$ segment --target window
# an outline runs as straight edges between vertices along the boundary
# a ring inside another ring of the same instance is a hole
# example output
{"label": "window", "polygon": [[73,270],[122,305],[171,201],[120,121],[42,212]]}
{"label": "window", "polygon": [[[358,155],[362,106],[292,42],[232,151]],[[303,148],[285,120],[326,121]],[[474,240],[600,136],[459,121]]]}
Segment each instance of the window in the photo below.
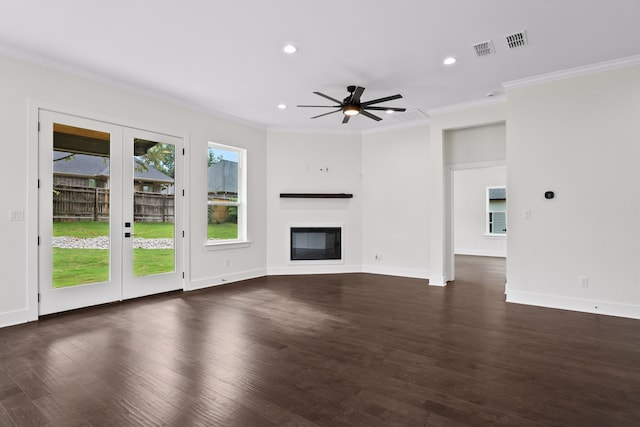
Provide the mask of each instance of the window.
{"label": "window", "polygon": [[207,159],[208,163],[207,236],[207,244],[212,245],[237,241],[246,241],[246,182],[246,150],[209,142]]}
{"label": "window", "polygon": [[506,213],[506,187],[487,187],[487,234],[498,235],[505,235],[507,230]]}

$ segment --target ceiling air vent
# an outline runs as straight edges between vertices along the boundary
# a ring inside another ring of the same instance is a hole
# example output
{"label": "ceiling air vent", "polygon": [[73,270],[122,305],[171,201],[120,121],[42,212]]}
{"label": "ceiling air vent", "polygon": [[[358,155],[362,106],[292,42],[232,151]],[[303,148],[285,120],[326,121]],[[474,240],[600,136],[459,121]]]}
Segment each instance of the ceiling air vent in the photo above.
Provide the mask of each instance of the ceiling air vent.
{"label": "ceiling air vent", "polygon": [[487,56],[495,52],[493,46],[492,40],[488,40],[490,41],[481,42],[474,45],[473,46],[476,56],[480,57]]}
{"label": "ceiling air vent", "polygon": [[513,49],[526,46],[528,44],[525,30],[505,36],[506,41],[508,49]]}

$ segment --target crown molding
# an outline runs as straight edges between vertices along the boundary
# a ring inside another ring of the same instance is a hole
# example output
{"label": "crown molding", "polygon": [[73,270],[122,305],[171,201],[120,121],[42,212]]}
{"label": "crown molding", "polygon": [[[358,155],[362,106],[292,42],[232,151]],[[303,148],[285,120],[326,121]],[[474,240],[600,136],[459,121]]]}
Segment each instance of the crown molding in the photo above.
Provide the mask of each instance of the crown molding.
{"label": "crown molding", "polygon": [[569,78],[597,73],[612,70],[633,66],[640,65],[640,55],[633,56],[582,66],[526,78],[503,83],[503,87],[507,90],[556,81]]}
{"label": "crown molding", "polygon": [[278,126],[270,126],[266,129],[268,134],[278,133],[295,134],[317,134],[336,135],[357,136],[362,134],[362,130],[357,129],[353,130],[349,129],[326,129],[314,127],[300,127]]}
{"label": "crown molding", "polygon": [[428,125],[431,123],[430,119],[425,113],[425,117],[421,119],[408,122],[395,124],[379,128],[366,129],[362,131],[362,135],[368,135],[372,134],[388,132],[405,129],[418,127]]}
{"label": "crown molding", "polygon": [[436,108],[427,111],[428,116],[432,117],[434,116],[452,113],[477,108],[489,106],[502,104],[506,102],[508,98],[504,95],[487,98],[443,107]]}
{"label": "crown molding", "polygon": [[223,113],[203,106],[199,104],[163,92],[109,77],[99,73],[58,61],[42,56],[11,47],[5,44],[0,44],[0,55],[50,70],[67,74],[110,87],[123,90],[138,95],[164,102],[168,104],[195,112],[212,116],[216,118],[229,121],[241,125],[263,131],[267,129],[266,125],[250,121]]}

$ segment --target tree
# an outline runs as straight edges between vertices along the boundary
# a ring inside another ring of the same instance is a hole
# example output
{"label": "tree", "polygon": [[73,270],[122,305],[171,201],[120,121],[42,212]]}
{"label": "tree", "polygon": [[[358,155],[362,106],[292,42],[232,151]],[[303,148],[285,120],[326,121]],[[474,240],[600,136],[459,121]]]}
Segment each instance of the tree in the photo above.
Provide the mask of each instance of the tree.
{"label": "tree", "polygon": [[136,167],[139,165],[147,171],[149,166],[154,168],[175,179],[175,147],[170,144],[166,144],[158,143],[149,149],[146,154],[137,157],[138,161]]}
{"label": "tree", "polygon": [[208,166],[211,166],[212,164],[220,162],[223,158],[223,154],[219,154],[217,155],[215,154],[213,149],[209,147],[208,152]]}

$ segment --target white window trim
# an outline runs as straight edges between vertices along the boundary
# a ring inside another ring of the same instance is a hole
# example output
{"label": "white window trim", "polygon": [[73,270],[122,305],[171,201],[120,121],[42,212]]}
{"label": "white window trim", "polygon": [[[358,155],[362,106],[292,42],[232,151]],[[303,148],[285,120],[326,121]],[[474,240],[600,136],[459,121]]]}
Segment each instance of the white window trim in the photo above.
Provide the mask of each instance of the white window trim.
{"label": "white window trim", "polygon": [[247,179],[246,175],[247,153],[246,149],[241,148],[209,141],[207,145],[207,152],[210,147],[214,147],[229,151],[233,151],[238,153],[238,191],[239,189],[238,201],[234,202],[224,202],[226,201],[213,202],[209,201],[207,196],[207,207],[216,205],[233,206],[239,207],[238,212],[238,233],[239,235],[237,239],[223,239],[215,240],[206,238],[204,248],[206,251],[247,247],[251,245],[251,241],[247,238],[248,231],[247,230]]}
{"label": "white window trim", "polygon": [[[489,195],[491,189],[501,189],[507,187],[503,185],[498,186],[490,186],[486,187],[485,198],[486,204],[485,215],[486,213],[485,222],[485,236],[490,237],[505,237],[507,233],[495,233],[490,231],[490,213],[492,212],[490,209],[490,200]],[[505,212],[505,219],[506,217],[506,210]]]}

